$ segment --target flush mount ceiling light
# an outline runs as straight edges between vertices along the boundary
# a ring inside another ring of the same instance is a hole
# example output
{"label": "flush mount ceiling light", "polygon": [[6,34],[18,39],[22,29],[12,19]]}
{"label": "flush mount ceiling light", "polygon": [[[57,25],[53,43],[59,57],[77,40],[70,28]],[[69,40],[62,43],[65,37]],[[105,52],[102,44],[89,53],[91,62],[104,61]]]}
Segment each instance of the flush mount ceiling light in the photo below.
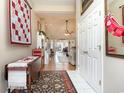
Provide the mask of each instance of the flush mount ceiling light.
{"label": "flush mount ceiling light", "polygon": [[75,32],[71,31],[71,33],[68,29],[68,24],[69,20],[65,20],[66,24],[66,29],[64,34],[66,35],[64,36],[69,36],[73,33]]}

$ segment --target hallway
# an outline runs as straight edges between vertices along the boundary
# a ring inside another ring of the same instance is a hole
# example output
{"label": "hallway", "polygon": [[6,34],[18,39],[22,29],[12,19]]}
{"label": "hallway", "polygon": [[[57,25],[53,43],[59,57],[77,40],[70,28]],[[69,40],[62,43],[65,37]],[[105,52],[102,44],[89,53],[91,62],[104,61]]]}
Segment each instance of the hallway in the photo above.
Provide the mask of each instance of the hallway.
{"label": "hallway", "polygon": [[124,93],[124,0],[1,0],[0,5],[1,16],[0,17],[0,36],[1,40],[0,49],[0,93],[19,93],[21,90],[21,93],[80,93]]}
{"label": "hallway", "polygon": [[76,66],[71,65],[69,62],[69,61],[68,57],[64,56],[66,55],[62,53],[64,52],[57,52],[54,57],[50,58],[49,57],[49,62],[44,65],[44,70],[43,68],[41,72],[44,71],[56,71],[61,70],[59,71],[64,70],[66,70],[74,86],[77,91],[77,93],[97,93],[91,88],[92,87],[88,85],[88,84],[82,77],[78,71],[77,69],[76,71]]}
{"label": "hallway", "polygon": [[69,58],[64,55],[63,52],[57,52],[56,51],[55,56],[51,57],[48,58],[48,62],[45,63],[43,70],[73,70],[71,71],[76,70],[76,66],[71,65],[69,62]]}
{"label": "hallway", "polygon": [[[60,71],[64,71],[66,70],[71,80],[71,81],[73,84],[77,92],[78,93],[96,93],[92,88],[82,77],[78,71],[77,69],[76,71],[76,66],[71,65],[69,62],[69,58],[67,57],[66,56],[63,52],[57,52],[56,51],[55,56],[49,58],[49,62],[45,63],[44,67],[41,71],[41,75],[45,76],[44,75],[46,74],[42,74],[46,71],[49,71],[49,73],[47,76],[47,80],[49,78],[49,74],[52,73],[54,73],[51,71],[55,71],[55,72]],[[69,93],[77,93],[75,92],[66,92]],[[59,92],[61,93],[67,93],[65,92]],[[33,86],[38,86],[34,84]],[[41,80],[43,79],[41,78],[40,78]],[[38,92],[39,91],[35,92],[38,93]],[[54,75],[53,77],[55,78]],[[48,83],[43,83],[46,84]],[[57,93],[58,93],[58,92],[54,92]],[[44,80],[43,82],[45,82]],[[43,85],[42,83],[41,85]],[[42,93],[41,91],[40,93]],[[49,93],[48,91],[47,93]],[[51,91],[50,93],[52,93]]]}
{"label": "hallway", "polygon": [[[42,68],[41,71],[40,78],[38,79],[33,83],[32,82],[31,88],[32,92],[30,93],[96,93],[90,85],[84,80],[80,74],[80,73],[77,69],[76,71],[76,66],[71,65],[69,62],[69,60],[63,52],[57,52],[56,51],[55,56],[49,58],[49,62],[45,63],[43,70]],[[64,74],[65,80],[66,81],[70,81],[68,82],[67,83],[67,87],[66,84],[63,84],[63,80],[61,76],[61,72],[64,73],[68,72],[67,73],[67,78],[65,73],[65,76]],[[29,93],[31,92],[25,91],[21,90],[23,91],[14,91],[11,93]],[[68,89],[65,88],[69,88],[69,91],[67,92]],[[70,91],[73,90],[75,91]]]}

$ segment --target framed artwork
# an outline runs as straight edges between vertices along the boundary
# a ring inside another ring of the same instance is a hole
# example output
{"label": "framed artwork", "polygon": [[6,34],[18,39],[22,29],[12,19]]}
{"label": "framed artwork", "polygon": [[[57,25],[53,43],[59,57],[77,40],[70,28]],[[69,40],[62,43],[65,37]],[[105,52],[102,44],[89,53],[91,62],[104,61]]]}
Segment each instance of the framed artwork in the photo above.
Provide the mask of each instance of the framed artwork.
{"label": "framed artwork", "polygon": [[95,0],[82,0],[82,13],[81,13],[82,15],[93,2]]}
{"label": "framed artwork", "polygon": [[28,0],[9,0],[9,8],[10,24],[10,35],[11,43],[14,44],[18,44],[31,45],[32,41],[31,34],[31,7],[27,1]]}

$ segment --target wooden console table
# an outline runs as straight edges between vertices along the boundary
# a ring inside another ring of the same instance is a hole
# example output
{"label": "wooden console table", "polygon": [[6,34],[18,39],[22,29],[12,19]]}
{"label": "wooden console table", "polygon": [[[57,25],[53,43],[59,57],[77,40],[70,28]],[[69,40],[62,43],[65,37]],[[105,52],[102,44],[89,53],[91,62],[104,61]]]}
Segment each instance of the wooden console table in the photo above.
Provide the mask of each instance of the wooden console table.
{"label": "wooden console table", "polygon": [[8,87],[9,91],[15,89],[29,89],[31,88],[31,84],[34,80],[38,79],[40,75],[41,65],[41,60],[39,58],[41,57],[37,56],[30,56],[26,57],[17,61],[13,63],[8,64],[6,67],[6,72],[7,70],[6,74],[8,75],[5,75],[9,77],[7,77],[8,79]]}

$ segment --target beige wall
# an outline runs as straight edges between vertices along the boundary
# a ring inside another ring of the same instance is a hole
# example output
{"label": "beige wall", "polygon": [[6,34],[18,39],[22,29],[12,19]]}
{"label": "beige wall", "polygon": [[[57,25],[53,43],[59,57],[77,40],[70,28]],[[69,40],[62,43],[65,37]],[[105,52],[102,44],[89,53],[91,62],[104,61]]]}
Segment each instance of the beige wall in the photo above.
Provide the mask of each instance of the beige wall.
{"label": "beige wall", "polygon": [[36,47],[36,30],[37,32],[36,28],[37,22],[36,24],[37,20],[35,19],[38,19],[32,11],[32,45],[30,46],[15,45],[11,45],[10,43],[9,36],[9,28],[8,26],[9,22],[7,16],[8,15],[7,12],[8,7],[7,6],[7,1],[10,1],[8,0],[1,0],[0,3],[0,93],[5,93],[5,91],[7,88],[7,83],[4,79],[4,68],[5,64],[15,61],[20,58],[30,55],[31,55],[31,49]]}

